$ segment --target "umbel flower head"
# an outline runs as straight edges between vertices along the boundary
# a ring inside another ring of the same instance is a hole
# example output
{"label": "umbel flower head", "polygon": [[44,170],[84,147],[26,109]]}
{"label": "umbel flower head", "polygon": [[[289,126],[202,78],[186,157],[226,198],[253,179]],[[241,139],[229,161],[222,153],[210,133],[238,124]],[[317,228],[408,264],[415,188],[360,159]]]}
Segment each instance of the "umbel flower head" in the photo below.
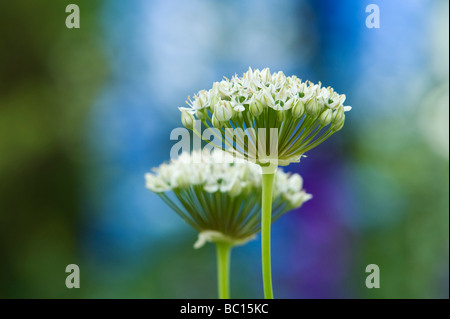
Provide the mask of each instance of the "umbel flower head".
{"label": "umbel flower head", "polygon": [[[217,242],[224,242],[234,245],[243,244],[254,237],[260,230],[261,189],[262,183],[259,166],[248,162],[239,162],[233,161],[233,156],[216,149],[213,153],[203,152],[183,153],[177,159],[153,169],[153,173],[145,174],[147,188],[156,193],[179,215],[190,225],[199,232],[198,240],[193,247],[201,247],[206,241]],[[297,174],[286,174],[279,168],[275,175],[272,217],[273,221],[290,210],[299,207],[312,197],[302,189],[302,177]]]}
{"label": "umbel flower head", "polygon": [[[215,82],[209,91],[203,90],[197,93],[192,100],[188,99],[189,108],[180,108],[183,126],[194,130],[194,121],[199,120],[208,128],[214,128],[220,131],[221,143],[223,148],[260,164],[264,163],[276,158],[278,165],[287,165],[293,162],[298,162],[303,154],[321,143],[343,127],[345,120],[345,112],[350,110],[351,106],[344,106],[346,95],[340,95],[331,88],[303,81],[295,76],[286,77],[281,71],[271,74],[267,67],[263,71],[250,69],[239,78],[236,74],[230,81],[226,78],[220,82]],[[276,154],[267,155],[268,151],[273,149],[276,142]],[[258,129],[266,129],[263,133]]]}

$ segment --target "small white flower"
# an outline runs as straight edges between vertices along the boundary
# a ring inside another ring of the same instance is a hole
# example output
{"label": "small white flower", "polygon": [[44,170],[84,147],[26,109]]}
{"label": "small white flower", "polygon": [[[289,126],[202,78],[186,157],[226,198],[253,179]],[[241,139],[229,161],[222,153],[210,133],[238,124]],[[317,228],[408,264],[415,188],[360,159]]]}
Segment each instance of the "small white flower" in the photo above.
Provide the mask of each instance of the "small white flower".
{"label": "small white flower", "polygon": [[308,82],[303,82],[301,83],[295,83],[295,88],[294,90],[302,102],[305,103],[309,101],[313,96],[317,90],[318,85],[313,85],[312,83]]}
{"label": "small white flower", "polygon": [[262,70],[261,75],[261,80],[265,83],[270,83],[271,81],[271,76],[270,69],[268,68],[266,68]]}
{"label": "small white flower", "polygon": [[197,102],[196,107],[198,109],[202,109],[209,106],[209,96],[210,96],[209,92],[205,90],[201,90],[198,94],[199,95],[195,98],[195,102]]}
{"label": "small white flower", "polygon": [[272,81],[271,81],[275,88],[281,88],[285,87],[286,77],[283,72],[279,71],[278,73],[274,73],[272,77]]}
{"label": "small white flower", "polygon": [[236,103],[232,103],[233,106],[232,107],[235,112],[241,112],[245,111],[245,107],[241,104]]}
{"label": "small white flower", "polygon": [[329,88],[322,88],[320,92],[319,97],[320,103],[327,107],[331,109],[334,109],[341,105],[342,105],[346,98],[346,96],[337,94],[331,87],[327,87]]}
{"label": "small white flower", "polygon": [[271,91],[271,87],[269,85],[269,87],[262,89],[262,99],[263,105],[268,106],[274,108],[275,106],[275,101],[272,95]]}

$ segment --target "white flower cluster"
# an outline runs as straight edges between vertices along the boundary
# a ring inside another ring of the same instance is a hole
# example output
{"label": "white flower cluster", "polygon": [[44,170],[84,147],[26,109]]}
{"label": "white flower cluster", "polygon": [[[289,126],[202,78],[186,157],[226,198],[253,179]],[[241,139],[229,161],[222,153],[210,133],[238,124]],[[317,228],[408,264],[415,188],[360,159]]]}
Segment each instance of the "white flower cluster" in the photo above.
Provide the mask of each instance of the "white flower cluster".
{"label": "white flower cluster", "polygon": [[[212,154],[209,152],[193,152],[192,154],[184,153],[179,157],[169,163],[165,163],[153,169],[153,173],[148,173],[145,175],[147,188],[154,192],[159,193],[177,189],[184,189],[194,185],[201,186],[204,191],[211,193],[219,191],[233,197],[241,195],[245,196],[250,193],[255,194],[260,194],[262,185],[261,169],[258,165],[247,162],[235,162],[230,154],[216,149]],[[274,189],[274,198],[281,196],[282,199],[288,202],[290,207],[298,207],[304,202],[313,197],[302,189],[303,183],[301,176],[297,174],[286,174],[279,168],[275,174]]]}
{"label": "white flower cluster", "polygon": [[[320,123],[324,126],[332,123],[335,131],[339,130],[343,125],[345,117],[344,112],[351,110],[351,106],[344,106],[345,95],[339,95],[330,87],[321,87],[321,84],[314,84],[308,81],[304,82],[296,76],[286,77],[282,71],[271,74],[268,68],[253,71],[250,67],[243,77],[233,76],[231,80],[225,79],[220,82],[215,82],[209,91],[203,90],[197,93],[191,101],[190,97],[187,102],[190,108],[179,108],[182,113],[182,124],[191,129],[195,118],[203,121],[209,116],[208,111],[213,115],[209,119],[214,127],[219,128],[223,126],[225,122],[237,118],[247,111],[255,118],[263,113],[266,107],[281,112],[290,110],[291,117],[296,119],[306,114],[319,118]],[[287,117],[280,116],[281,121]]]}

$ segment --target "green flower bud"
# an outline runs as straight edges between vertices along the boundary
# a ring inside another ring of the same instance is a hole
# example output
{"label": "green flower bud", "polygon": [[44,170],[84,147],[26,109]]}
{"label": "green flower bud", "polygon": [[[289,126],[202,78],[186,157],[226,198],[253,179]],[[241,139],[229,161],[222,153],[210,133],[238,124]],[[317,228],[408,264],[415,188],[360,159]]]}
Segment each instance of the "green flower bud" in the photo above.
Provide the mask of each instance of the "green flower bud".
{"label": "green flower bud", "polygon": [[252,116],[257,117],[261,114],[262,114],[263,110],[264,110],[264,106],[262,104],[259,100],[253,100],[250,105],[249,110]]}
{"label": "green flower bud", "polygon": [[302,100],[298,100],[298,101],[294,106],[292,109],[292,115],[294,119],[298,119],[298,118],[302,117],[305,112],[305,105]]}
{"label": "green flower bud", "polygon": [[326,126],[331,123],[333,117],[333,113],[331,109],[327,108],[326,109],[326,110],[322,112],[322,114],[320,115],[319,122],[322,124],[320,125]]}
{"label": "green flower bud", "polygon": [[345,120],[345,116],[344,119],[339,123],[341,124],[335,125],[334,124],[333,130],[336,132],[342,129],[344,125]]}
{"label": "green flower bud", "polygon": [[213,114],[212,119],[212,124],[214,128],[220,129],[223,125],[223,123],[219,121],[215,115],[216,114]]}
{"label": "green flower bud", "polygon": [[216,105],[214,110],[214,114],[219,121],[226,121],[230,120],[233,115],[233,110],[230,102],[228,101],[221,101]]}
{"label": "green flower bud", "polygon": [[332,118],[333,125],[333,129],[334,131],[338,131],[343,127],[345,119],[344,109],[341,104],[341,106],[337,107],[339,108],[333,112],[333,120]]}
{"label": "green flower bud", "polygon": [[318,104],[317,98],[314,97],[308,101],[305,105],[306,111],[309,115],[314,116],[318,116],[320,109],[319,102]]}
{"label": "green flower bud", "polygon": [[181,112],[181,121],[184,127],[185,127],[192,130],[194,125],[194,121],[195,119],[193,115],[188,111],[188,109],[183,108],[179,108]]}

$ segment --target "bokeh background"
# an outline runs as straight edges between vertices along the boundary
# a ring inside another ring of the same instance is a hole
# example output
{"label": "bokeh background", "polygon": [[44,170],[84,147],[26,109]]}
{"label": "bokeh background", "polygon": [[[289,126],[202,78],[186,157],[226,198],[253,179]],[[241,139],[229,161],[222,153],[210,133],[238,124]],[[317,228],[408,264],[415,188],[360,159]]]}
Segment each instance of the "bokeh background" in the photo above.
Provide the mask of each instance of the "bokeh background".
{"label": "bokeh background", "polygon": [[[177,107],[200,89],[210,88],[213,82],[253,68],[267,67],[329,86],[347,95],[348,104],[353,106],[343,130],[313,151],[299,164],[285,169],[302,174],[306,190],[315,198],[273,225],[273,258],[275,297],[281,298],[449,298],[449,1],[429,0],[312,1],[276,0],[264,1],[175,0],[87,1],[21,0],[0,2],[0,298],[216,298],[215,258],[212,244],[194,251],[196,233],[144,186],[144,173],[169,158],[171,130],[181,124]],[[236,298],[262,298],[259,239],[232,251],[231,295]],[[81,289],[65,288],[65,266],[74,263],[81,267]],[[381,268],[381,289],[365,288],[365,266],[374,263]],[[77,3],[81,11],[81,29],[67,29],[65,8],[68,3]],[[380,29],[367,29],[365,7],[372,2],[380,7]]]}

